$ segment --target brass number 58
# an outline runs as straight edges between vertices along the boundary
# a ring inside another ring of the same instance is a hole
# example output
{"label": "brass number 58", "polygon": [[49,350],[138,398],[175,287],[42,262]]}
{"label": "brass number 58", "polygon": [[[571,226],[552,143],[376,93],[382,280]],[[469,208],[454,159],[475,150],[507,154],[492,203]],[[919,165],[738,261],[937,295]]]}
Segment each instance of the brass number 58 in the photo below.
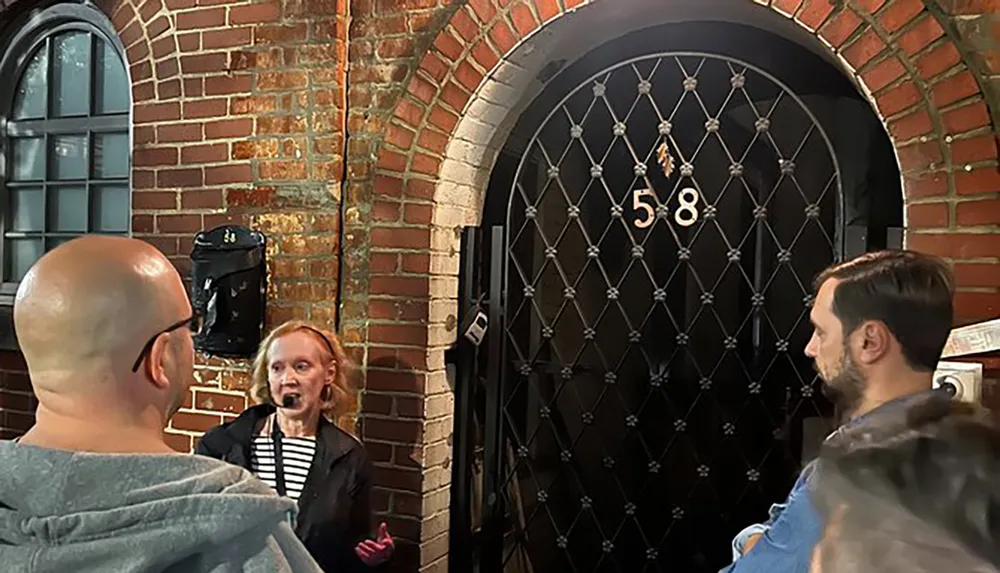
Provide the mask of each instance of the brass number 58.
{"label": "brass number 58", "polygon": [[[655,193],[649,189],[633,190],[633,209],[638,217],[632,221],[635,227],[641,229],[650,227],[656,218],[655,206],[657,202]],[[678,196],[679,207],[674,213],[674,219],[677,224],[683,227],[689,227],[695,224],[700,215],[697,206],[700,196],[696,189],[688,187],[681,190]],[[644,201],[645,196],[651,198],[651,202]],[[646,217],[641,217],[642,213]]]}
{"label": "brass number 58", "polygon": [[633,190],[633,208],[638,216],[640,211],[645,212],[645,219],[636,218],[633,223],[635,227],[641,229],[649,227],[654,222],[655,216],[655,211],[652,205],[642,200],[643,197],[652,197],[654,204],[656,200],[655,195],[650,189]]}

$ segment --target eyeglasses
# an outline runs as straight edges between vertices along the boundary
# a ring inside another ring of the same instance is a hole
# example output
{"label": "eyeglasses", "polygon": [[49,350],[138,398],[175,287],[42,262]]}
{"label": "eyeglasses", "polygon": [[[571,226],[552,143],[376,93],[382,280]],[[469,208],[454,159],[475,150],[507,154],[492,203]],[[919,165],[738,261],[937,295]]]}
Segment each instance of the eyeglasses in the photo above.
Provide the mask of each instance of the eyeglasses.
{"label": "eyeglasses", "polygon": [[156,340],[160,336],[174,331],[187,326],[190,330],[193,336],[197,336],[201,334],[203,323],[202,315],[195,313],[190,317],[178,322],[152,336],[143,347],[133,366],[132,371],[137,372],[142,362],[147,354],[151,349]]}

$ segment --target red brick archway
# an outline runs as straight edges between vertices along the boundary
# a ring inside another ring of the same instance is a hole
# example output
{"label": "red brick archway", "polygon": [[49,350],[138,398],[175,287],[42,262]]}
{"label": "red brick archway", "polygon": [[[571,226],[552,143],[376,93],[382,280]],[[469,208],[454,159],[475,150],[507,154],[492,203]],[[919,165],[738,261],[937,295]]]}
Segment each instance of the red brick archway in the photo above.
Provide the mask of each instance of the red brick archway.
{"label": "red brick archway", "polygon": [[182,94],[178,57],[178,49],[173,19],[159,0],[148,0],[141,3],[130,0],[122,0],[114,8],[111,18],[126,50],[127,62],[133,86],[133,104],[135,108],[136,124],[145,123],[148,102],[177,100]]}
{"label": "red brick archway", "polygon": [[[133,158],[132,226],[134,234],[140,237],[155,230],[153,216],[140,213],[147,209],[161,207],[165,197],[143,191],[154,187],[155,183],[146,167],[163,159],[147,145],[156,140],[154,122],[181,119],[181,100],[183,92],[175,18],[160,0],[121,0],[105,2],[102,7],[109,15],[125,50],[126,62],[132,84]],[[169,256],[175,254],[176,248],[166,247],[164,251]]]}
{"label": "red brick archway", "polygon": [[[444,350],[455,341],[459,226],[476,223],[481,214],[481,202],[503,134],[502,125],[535,71],[508,65],[510,59],[554,23],[575,12],[634,6],[643,0],[472,0],[456,10],[434,41],[395,108],[378,151],[372,213],[369,301],[367,309],[355,309],[367,318],[367,388],[366,411],[391,414],[379,393],[416,392],[423,395],[421,438],[425,451],[418,456],[423,468],[423,492],[441,491],[451,476],[447,457],[430,444],[445,437],[453,410],[444,370]],[[895,146],[904,181],[908,227],[907,246],[955,260],[960,286],[957,303],[963,321],[1000,315],[1000,297],[995,288],[981,288],[990,259],[1000,258],[1000,237],[991,236],[1000,220],[1000,201],[988,195],[1000,189],[997,146],[986,98],[955,44],[921,0],[854,0],[836,7],[828,0],[745,0],[797,24],[840,61],[845,72],[854,76],[883,120]],[[429,564],[444,546],[423,550],[422,561]]]}
{"label": "red brick archway", "polygon": [[[958,260],[1000,257],[1000,241],[981,240],[1000,219],[1000,201],[978,201],[976,195],[996,189],[999,177],[992,163],[998,154],[989,111],[977,80],[933,14],[918,0],[857,0],[837,9],[827,0],[754,0],[807,30],[838,57],[866,91],[893,139],[905,181],[909,246]],[[436,38],[398,104],[378,154],[371,248],[384,254],[403,254],[402,264],[378,269],[373,263],[371,297],[398,295],[392,281],[380,281],[376,276],[408,275],[397,284],[409,284],[413,294],[446,299],[455,298],[454,285],[436,277],[452,277],[457,269],[455,226],[476,222],[479,199],[493,161],[485,142],[463,133],[459,125],[468,115],[489,126],[478,105],[485,101],[495,116],[499,98],[487,94],[495,84],[490,77],[525,40],[569,12],[602,8],[608,0],[564,0],[565,9],[555,0],[474,0],[457,11]],[[960,315],[971,320],[1000,311],[997,293],[964,292],[959,295]],[[428,308],[430,328],[417,325],[432,348],[449,344],[455,332],[443,333],[446,315]],[[392,343],[393,336],[408,336],[397,329],[371,331],[369,342]],[[412,249],[431,249],[432,255],[413,256]]]}

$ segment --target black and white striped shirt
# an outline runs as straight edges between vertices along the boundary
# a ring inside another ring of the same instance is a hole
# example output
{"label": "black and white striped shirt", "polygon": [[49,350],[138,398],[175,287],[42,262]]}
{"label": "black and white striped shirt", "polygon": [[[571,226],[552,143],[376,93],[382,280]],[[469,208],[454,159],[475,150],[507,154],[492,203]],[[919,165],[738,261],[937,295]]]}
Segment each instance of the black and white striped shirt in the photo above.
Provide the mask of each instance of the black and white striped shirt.
{"label": "black and white striped shirt", "polygon": [[[282,437],[282,454],[286,495],[293,500],[298,500],[303,490],[316,449],[315,438]],[[277,489],[274,444],[272,437],[267,434],[254,437],[251,447],[251,471],[272,488]]]}

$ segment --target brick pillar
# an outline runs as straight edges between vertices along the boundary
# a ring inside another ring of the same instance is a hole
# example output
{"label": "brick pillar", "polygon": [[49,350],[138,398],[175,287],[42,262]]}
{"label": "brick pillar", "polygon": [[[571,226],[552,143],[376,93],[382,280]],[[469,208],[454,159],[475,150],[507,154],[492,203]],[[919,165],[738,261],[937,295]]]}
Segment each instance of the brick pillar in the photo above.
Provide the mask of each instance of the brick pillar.
{"label": "brick pillar", "polygon": [[[414,180],[406,185],[420,198],[403,199],[403,182],[397,179],[375,176],[375,156],[385,138],[405,147],[416,143],[411,130],[385,130],[399,97],[418,61],[442,25],[459,6],[432,0],[351,0],[348,184],[345,190],[343,305],[344,335],[351,353],[365,369],[362,436],[376,466],[374,507],[386,520],[399,541],[392,569],[396,571],[443,571],[447,565],[447,508],[449,504],[451,401],[443,370],[443,340],[428,332],[428,324],[445,320],[435,315],[437,306],[430,292],[435,288],[448,290],[448,284],[437,284],[428,271],[432,258],[433,182]],[[419,145],[443,145],[444,134],[428,134]]]}

